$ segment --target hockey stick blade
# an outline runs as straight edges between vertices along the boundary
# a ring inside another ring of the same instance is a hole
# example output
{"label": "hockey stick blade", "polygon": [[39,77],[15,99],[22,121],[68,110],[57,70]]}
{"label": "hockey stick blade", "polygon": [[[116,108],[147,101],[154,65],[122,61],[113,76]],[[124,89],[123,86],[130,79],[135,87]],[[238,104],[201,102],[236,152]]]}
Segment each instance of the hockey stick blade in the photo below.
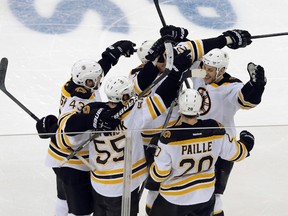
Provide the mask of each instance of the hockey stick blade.
{"label": "hockey stick blade", "polygon": [[7,90],[6,89],[5,84],[5,80],[8,64],[8,59],[4,57],[4,58],[1,59],[0,68],[0,89],[3,91]]}
{"label": "hockey stick blade", "polygon": [[206,71],[203,69],[192,69],[191,72],[191,77],[193,77],[204,78],[206,75]]}
{"label": "hockey stick blade", "polygon": [[3,92],[4,93],[19,106],[33,118],[34,120],[39,121],[39,118],[35,115],[30,110],[14,97],[11,93],[7,91],[5,84],[5,79],[7,71],[8,63],[8,59],[6,58],[2,58],[0,64],[0,88]]}

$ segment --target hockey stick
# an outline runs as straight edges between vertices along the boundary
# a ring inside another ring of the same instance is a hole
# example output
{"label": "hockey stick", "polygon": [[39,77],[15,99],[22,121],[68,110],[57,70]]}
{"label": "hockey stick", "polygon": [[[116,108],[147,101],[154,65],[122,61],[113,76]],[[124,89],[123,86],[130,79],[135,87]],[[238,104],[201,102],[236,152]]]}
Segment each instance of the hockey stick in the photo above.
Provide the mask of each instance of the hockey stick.
{"label": "hockey stick", "polygon": [[[173,53],[173,48],[171,43],[169,42],[165,42],[165,46],[167,55],[167,59],[165,71],[156,79],[145,89],[139,94],[137,98],[133,98],[130,102],[116,113],[113,117],[113,118],[117,119],[126,112],[140,99],[148,92],[158,83],[162,80],[171,72],[173,65],[174,58]],[[62,161],[60,166],[63,166],[66,162],[72,158],[81,150],[86,146],[93,140],[99,136],[99,133],[95,133],[97,134],[92,135],[89,139],[85,141],[68,156]]]}
{"label": "hockey stick", "polygon": [[288,32],[284,32],[282,33],[277,33],[269,34],[257,35],[251,36],[251,39],[257,39],[270,37],[283,36],[288,35]]}
{"label": "hockey stick", "polygon": [[173,53],[173,48],[171,43],[169,42],[165,42],[165,47],[167,55],[166,60],[166,67],[163,73],[156,79],[145,89],[139,94],[137,98],[135,98],[129,102],[129,104],[124,107],[117,113],[113,116],[116,120],[118,118],[134,105],[136,102],[137,101],[147,94],[150,90],[167,76],[171,72],[173,65],[174,58]]}
{"label": "hockey stick", "polygon": [[[126,143],[124,151],[124,159],[123,182],[123,193],[121,207],[121,216],[130,216],[131,196],[131,192],[132,170],[132,141],[131,132],[127,135],[126,139]],[[171,72],[173,65],[174,58],[173,53],[173,49],[172,44],[165,43],[166,52],[167,54],[166,67],[163,73],[156,79],[144,90],[138,95],[138,99],[140,99],[144,96],[158,83],[162,80]],[[139,191],[138,190],[138,195],[140,198],[144,189],[144,184],[142,184]],[[134,102],[133,106],[136,103]]]}
{"label": "hockey stick", "polygon": [[[8,63],[8,59],[4,57],[4,58],[1,59],[0,66],[0,89],[11,99],[27,113],[36,121],[39,121],[40,119],[24,105],[18,100],[9,92],[7,90],[5,84],[5,79],[7,71]],[[92,170],[94,169],[91,164],[86,161],[82,156],[77,155],[76,157],[82,161],[86,166]]]}
{"label": "hockey stick", "polygon": [[25,106],[18,100],[8,91],[7,90],[5,84],[5,80],[8,64],[8,59],[4,57],[4,58],[1,59],[0,68],[0,89],[11,99],[27,113],[31,116],[34,120],[39,121],[39,118],[36,116]]}
{"label": "hockey stick", "polygon": [[159,2],[158,0],[154,0],[154,4],[158,13],[160,19],[162,24],[162,26],[166,26],[166,23],[164,18],[160,7]]}

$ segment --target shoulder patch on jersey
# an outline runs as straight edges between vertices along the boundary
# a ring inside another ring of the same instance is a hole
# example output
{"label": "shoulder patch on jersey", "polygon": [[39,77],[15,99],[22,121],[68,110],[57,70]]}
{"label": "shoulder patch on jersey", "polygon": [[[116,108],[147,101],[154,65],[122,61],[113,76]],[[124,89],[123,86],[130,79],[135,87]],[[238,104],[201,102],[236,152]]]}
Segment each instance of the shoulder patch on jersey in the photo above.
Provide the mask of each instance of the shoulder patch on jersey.
{"label": "shoulder patch on jersey", "polygon": [[83,99],[88,99],[92,96],[93,98],[93,93],[89,91],[82,86],[80,86],[76,84],[70,79],[65,85],[64,87],[65,91],[66,91],[70,94],[70,98],[71,97],[75,96]]}
{"label": "shoulder patch on jersey", "polygon": [[77,87],[76,89],[75,87],[75,92],[86,94],[88,91],[83,87]]}
{"label": "shoulder patch on jersey", "polygon": [[162,136],[165,138],[170,138],[171,136],[171,132],[169,131],[165,131]]}

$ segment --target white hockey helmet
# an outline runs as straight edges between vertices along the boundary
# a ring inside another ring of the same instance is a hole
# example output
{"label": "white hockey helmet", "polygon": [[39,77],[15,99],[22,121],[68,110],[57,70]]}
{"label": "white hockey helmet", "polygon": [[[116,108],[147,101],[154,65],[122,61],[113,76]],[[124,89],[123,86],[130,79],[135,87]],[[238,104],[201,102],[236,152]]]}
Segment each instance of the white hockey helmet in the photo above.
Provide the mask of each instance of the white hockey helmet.
{"label": "white hockey helmet", "polygon": [[202,105],[202,97],[198,91],[194,89],[188,88],[189,89],[185,89],[180,92],[178,97],[179,109],[178,113],[190,116],[197,116],[200,114],[200,110]]}
{"label": "white hockey helmet", "polygon": [[143,64],[144,64],[148,61],[147,60],[145,57],[148,53],[149,50],[156,41],[152,40],[146,40],[146,42],[145,40],[137,50],[137,53],[138,57]]}
{"label": "white hockey helmet", "polygon": [[214,49],[213,49],[203,56],[203,63],[210,66],[218,68],[217,69],[218,72],[221,68],[225,68],[225,70],[227,69],[229,62],[229,58],[228,54],[224,51],[220,49],[216,48]]}
{"label": "white hockey helmet", "polygon": [[124,95],[128,95],[130,99],[135,94],[134,89],[134,85],[133,83],[128,77],[124,76],[114,76],[112,77],[106,81],[104,88],[104,91],[109,101],[114,102],[112,103],[124,102],[123,97]]}
{"label": "white hockey helmet", "polygon": [[[93,89],[100,84],[100,79],[101,81],[103,71],[99,63],[93,60],[88,59],[84,59],[76,62],[72,67],[71,75],[74,83],[88,88],[91,89]],[[94,82],[94,86],[92,87],[86,85],[86,81],[90,79]]]}

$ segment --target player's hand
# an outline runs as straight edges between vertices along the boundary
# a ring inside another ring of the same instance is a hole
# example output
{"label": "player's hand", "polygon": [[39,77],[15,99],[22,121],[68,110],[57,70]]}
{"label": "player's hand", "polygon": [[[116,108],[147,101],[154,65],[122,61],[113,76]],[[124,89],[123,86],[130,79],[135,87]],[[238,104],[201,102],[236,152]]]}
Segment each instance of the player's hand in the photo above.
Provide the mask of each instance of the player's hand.
{"label": "player's hand", "polygon": [[41,118],[36,124],[36,128],[38,132],[39,137],[43,139],[46,139],[51,137],[53,135],[50,133],[55,133],[58,127],[57,122],[58,120],[56,116],[52,115],[48,115],[48,116]]}
{"label": "player's hand", "polygon": [[180,42],[186,40],[186,38],[188,34],[188,30],[184,28],[180,27],[176,27],[172,25],[168,25],[161,28],[160,31],[161,37],[168,37],[172,39],[172,40],[176,42]]}
{"label": "player's hand", "polygon": [[104,131],[108,131],[115,130],[116,127],[120,124],[120,120],[118,119],[114,119],[113,116],[114,114],[112,110],[111,109],[99,108],[98,110],[94,110],[94,112],[89,114],[93,116],[93,125],[92,125],[94,129]]}
{"label": "player's hand", "polygon": [[253,135],[254,134],[252,134],[248,131],[246,130],[244,130],[240,132],[240,142],[244,144],[246,147],[246,148],[248,151],[249,152],[252,150],[254,145],[255,139]]}
{"label": "player's hand", "polygon": [[102,56],[103,58],[108,57],[112,63],[113,66],[116,65],[121,55],[125,56],[126,57],[130,57],[136,50],[133,48],[137,45],[136,44],[130,41],[126,40],[121,40],[108,47],[102,54]]}
{"label": "player's hand", "polygon": [[252,43],[251,36],[251,35],[248,31],[244,30],[235,29],[233,30],[229,30],[223,33],[224,36],[229,36],[231,38],[232,42],[232,43],[227,45],[229,48],[234,49],[243,48]]}
{"label": "player's hand", "polygon": [[165,50],[165,44],[164,46],[165,39],[161,37],[161,38],[156,41],[148,51],[148,54],[144,57],[149,61],[153,61],[159,56],[163,55],[163,54]]}
{"label": "player's hand", "polygon": [[250,62],[249,64],[248,62],[247,69],[250,77],[250,81],[253,86],[260,87],[264,87],[266,85],[267,81],[267,80],[265,76],[265,72],[263,67],[259,65],[255,65],[254,63]]}
{"label": "player's hand", "polygon": [[185,50],[184,52],[177,54],[176,50],[175,52],[174,50],[174,57],[173,70],[176,72],[181,72],[181,73],[185,71],[190,68],[192,64],[191,51],[189,50]]}

